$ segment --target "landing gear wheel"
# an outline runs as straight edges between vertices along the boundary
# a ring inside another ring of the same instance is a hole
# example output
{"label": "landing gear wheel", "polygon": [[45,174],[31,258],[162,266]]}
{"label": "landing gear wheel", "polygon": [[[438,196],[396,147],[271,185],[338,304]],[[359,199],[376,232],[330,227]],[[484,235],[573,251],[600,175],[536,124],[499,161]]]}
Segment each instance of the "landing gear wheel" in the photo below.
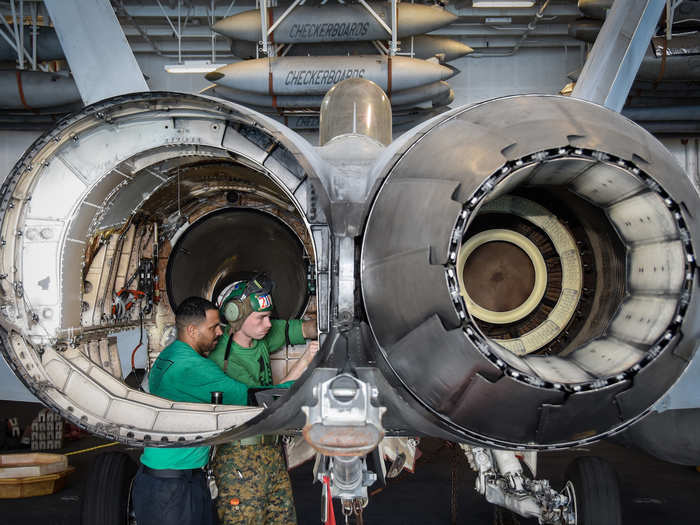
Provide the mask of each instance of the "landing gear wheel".
{"label": "landing gear wheel", "polygon": [[[515,513],[509,510],[499,506],[493,505],[494,512],[494,516],[493,525],[523,525],[527,524],[536,523],[536,520],[527,520],[519,516]],[[523,522],[519,521],[521,520],[526,520]]]}
{"label": "landing gear wheel", "polygon": [[565,493],[570,496],[571,500],[569,521],[564,521],[564,525],[622,525],[619,484],[616,473],[611,465],[603,459],[596,457],[581,457],[574,460],[567,469],[566,478]]}
{"label": "landing gear wheel", "polygon": [[131,457],[121,452],[108,452],[97,456],[86,481],[81,500],[81,525],[124,525],[129,523],[128,512],[131,483],[136,473],[137,465]]}

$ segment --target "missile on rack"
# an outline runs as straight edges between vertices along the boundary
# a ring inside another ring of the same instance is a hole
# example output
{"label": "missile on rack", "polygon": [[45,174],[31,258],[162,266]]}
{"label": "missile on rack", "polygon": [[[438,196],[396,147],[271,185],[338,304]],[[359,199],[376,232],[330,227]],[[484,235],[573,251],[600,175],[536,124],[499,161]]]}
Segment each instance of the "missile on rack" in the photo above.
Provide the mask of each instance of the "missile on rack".
{"label": "missile on rack", "polygon": [[[294,9],[277,27],[270,38],[276,43],[331,42],[386,40],[390,35],[365,7],[359,4],[344,4],[346,5],[301,6]],[[399,38],[426,33],[450,24],[457,20],[457,16],[439,7],[420,4],[400,3],[397,7],[397,33]],[[228,17],[214,24],[212,30],[232,39],[256,42],[262,40],[260,10],[254,9]],[[391,28],[390,4],[383,1],[369,4],[378,16]],[[268,10],[269,16],[268,27],[272,27],[287,9],[279,7]]]}
{"label": "missile on rack", "polygon": [[0,109],[25,109],[29,110],[62,106],[81,102],[80,94],[73,78],[67,74],[38,71],[28,71],[12,69],[0,71]]}
{"label": "missile on rack", "polygon": [[455,70],[433,61],[422,60],[399,56],[360,56],[293,57],[281,57],[247,60],[227,65],[205,75],[206,80],[231,88],[252,93],[272,95],[323,95],[335,84],[346,78],[366,78],[376,83],[387,93],[404,90],[447,79],[455,75]]}
{"label": "missile on rack", "polygon": [[[211,85],[200,93],[226,99],[246,106],[271,107],[286,109],[310,108],[319,109],[324,95],[286,95],[272,96],[265,94],[252,93],[218,85]],[[448,83],[444,81],[438,81],[432,83],[392,93],[390,99],[393,107],[401,107],[418,104],[428,101],[432,102],[434,106],[449,104],[454,95]]]}

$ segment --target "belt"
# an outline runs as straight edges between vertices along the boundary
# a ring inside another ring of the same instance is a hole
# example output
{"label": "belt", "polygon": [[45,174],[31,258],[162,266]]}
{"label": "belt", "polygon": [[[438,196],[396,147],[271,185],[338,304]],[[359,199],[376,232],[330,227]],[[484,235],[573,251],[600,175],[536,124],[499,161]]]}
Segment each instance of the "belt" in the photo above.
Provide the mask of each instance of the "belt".
{"label": "belt", "polygon": [[263,434],[249,437],[238,440],[230,442],[234,445],[242,446],[261,445],[276,445],[279,441],[279,435],[261,435]]}
{"label": "belt", "polygon": [[199,473],[203,474],[203,470],[201,468],[191,469],[153,469],[141,463],[141,468],[143,472],[153,477],[160,478],[190,478]]}

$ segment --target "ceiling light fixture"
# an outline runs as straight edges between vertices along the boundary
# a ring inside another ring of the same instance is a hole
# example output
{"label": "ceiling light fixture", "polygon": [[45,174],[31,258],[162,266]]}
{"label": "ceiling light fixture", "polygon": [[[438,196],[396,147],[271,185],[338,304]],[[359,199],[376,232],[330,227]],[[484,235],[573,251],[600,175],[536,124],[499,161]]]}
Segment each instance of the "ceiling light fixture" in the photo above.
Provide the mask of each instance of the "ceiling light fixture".
{"label": "ceiling light fixture", "polygon": [[182,73],[189,74],[208,73],[226,65],[227,64],[218,64],[207,61],[203,61],[184,61],[184,63],[178,64],[165,65],[164,68],[166,72],[171,73],[184,74]]}
{"label": "ceiling light fixture", "polygon": [[535,4],[534,0],[473,0],[472,6],[475,8],[526,8],[531,7]]}
{"label": "ceiling light fixture", "polygon": [[512,18],[510,17],[486,17],[485,19],[485,23],[488,24],[511,24],[512,22]]}

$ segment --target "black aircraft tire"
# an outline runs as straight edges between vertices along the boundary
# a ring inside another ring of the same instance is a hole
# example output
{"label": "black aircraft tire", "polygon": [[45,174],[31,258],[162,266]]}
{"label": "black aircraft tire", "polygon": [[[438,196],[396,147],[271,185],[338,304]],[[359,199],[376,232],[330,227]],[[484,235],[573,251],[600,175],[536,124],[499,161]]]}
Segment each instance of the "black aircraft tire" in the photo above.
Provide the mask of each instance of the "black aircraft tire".
{"label": "black aircraft tire", "polygon": [[130,487],[138,466],[131,457],[121,452],[106,452],[98,455],[86,480],[81,499],[81,525],[126,525],[127,517]]}
{"label": "black aircraft tire", "polygon": [[572,462],[566,470],[566,479],[573,485],[576,501],[576,508],[577,514],[576,525],[621,525],[622,521],[619,484],[616,472],[609,463],[598,457],[579,457]]}
{"label": "black aircraft tire", "polygon": [[494,512],[494,516],[493,525],[524,525],[524,523],[533,523],[529,519],[523,523],[520,521],[525,519],[511,511],[502,507],[497,506],[493,504]]}

